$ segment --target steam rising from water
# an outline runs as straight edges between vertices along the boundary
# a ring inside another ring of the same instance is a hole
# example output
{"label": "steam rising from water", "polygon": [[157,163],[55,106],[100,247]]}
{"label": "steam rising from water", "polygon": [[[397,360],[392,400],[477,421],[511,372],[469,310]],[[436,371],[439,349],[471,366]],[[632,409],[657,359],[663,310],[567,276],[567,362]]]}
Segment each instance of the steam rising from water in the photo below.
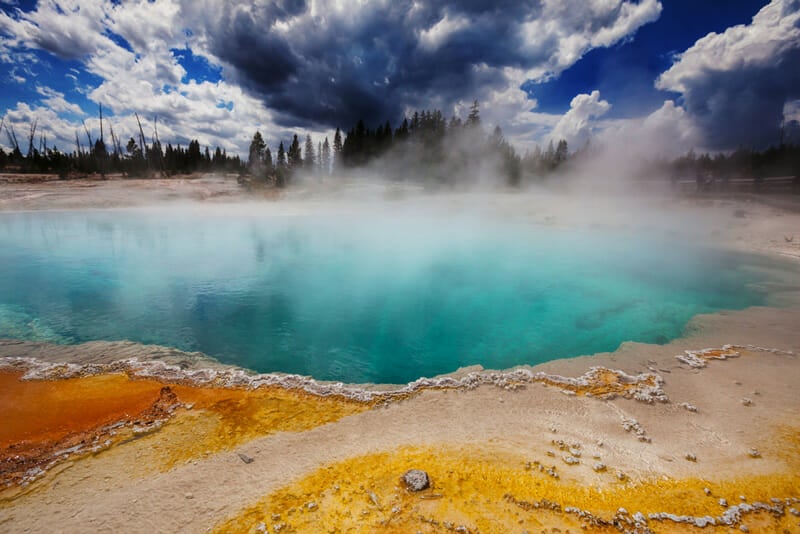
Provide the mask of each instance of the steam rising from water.
{"label": "steam rising from water", "polygon": [[[201,351],[225,361],[265,372],[280,371],[349,382],[405,382],[475,364],[496,369],[615,349],[624,340],[661,343],[680,335],[692,315],[724,308],[739,308],[760,302],[760,295],[746,286],[753,277],[733,256],[666,235],[658,215],[636,221],[618,205],[599,218],[582,209],[592,204],[558,206],[526,195],[444,195],[386,200],[386,191],[362,187],[357,201],[286,200],[269,204],[0,215],[0,337],[41,338],[70,343],[96,339],[125,339]],[[613,223],[610,228],[598,223],[602,218]]]}

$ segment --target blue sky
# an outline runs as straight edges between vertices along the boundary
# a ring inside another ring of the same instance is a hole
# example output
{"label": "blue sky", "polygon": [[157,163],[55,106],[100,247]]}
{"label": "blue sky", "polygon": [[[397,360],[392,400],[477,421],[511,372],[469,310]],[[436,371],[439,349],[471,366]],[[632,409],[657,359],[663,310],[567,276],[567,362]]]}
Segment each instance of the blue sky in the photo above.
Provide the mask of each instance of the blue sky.
{"label": "blue sky", "polygon": [[696,0],[662,1],[663,11],[656,21],[641,27],[633,37],[609,48],[599,48],[589,51],[584,57],[555,80],[541,84],[528,84],[531,94],[538,100],[540,110],[555,113],[567,112],[573,95],[598,89],[605,99],[613,103],[610,115],[619,117],[638,116],[655,110],[667,99],[680,98],[678,93],[658,90],[655,86],[655,79],[672,65],[674,55],[687,49],[700,38],[713,31],[719,33],[731,26],[748,23],[756,12],[767,3],[763,0],[754,1]]}
{"label": "blue sky", "polygon": [[[51,142],[73,150],[76,129],[83,136],[83,123],[98,135],[97,107],[101,104],[117,135],[126,139],[136,133],[135,112],[143,118],[148,135],[157,121],[160,138],[183,144],[196,137],[202,144],[243,153],[257,128],[272,146],[296,133],[321,138],[338,126],[347,129],[360,118],[373,125],[389,120],[396,125],[409,110],[431,107],[462,116],[473,99],[479,100],[485,125],[501,125],[508,138],[521,150],[561,137],[574,148],[594,138],[612,142],[651,140],[678,152],[690,148],[727,150],[741,145],[764,146],[777,141],[781,122],[797,119],[800,104],[800,2],[796,0],[751,1],[589,0],[376,0],[365,3],[349,0],[286,0],[255,4],[221,0],[213,3],[187,0],[77,1],[40,1],[0,2],[0,113],[22,138],[36,119]],[[9,145],[3,131],[0,144]]]}

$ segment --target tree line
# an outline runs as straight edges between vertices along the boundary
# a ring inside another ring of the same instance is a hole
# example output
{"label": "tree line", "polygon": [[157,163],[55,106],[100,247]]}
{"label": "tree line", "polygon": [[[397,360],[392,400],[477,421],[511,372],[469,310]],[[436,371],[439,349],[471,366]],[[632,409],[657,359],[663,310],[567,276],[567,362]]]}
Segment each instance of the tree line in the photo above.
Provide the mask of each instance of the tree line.
{"label": "tree line", "polygon": [[800,144],[782,144],[778,146],[772,146],[762,151],[741,147],[730,153],[720,153],[712,155],[708,153],[697,154],[692,149],[686,154],[671,161],[661,161],[653,164],[666,169],[673,179],[688,178],[725,182],[732,179],[749,178],[758,181],[772,177],[800,177]]}
{"label": "tree line", "polygon": [[[7,152],[0,148],[0,169],[18,172],[56,173],[60,176],[117,173],[129,176],[146,176],[201,172],[233,172],[250,175],[252,180],[281,187],[287,186],[295,175],[316,178],[366,169],[393,180],[412,180],[428,185],[460,185],[489,179],[495,184],[517,186],[524,182],[541,181],[572,164],[588,159],[599,148],[586,145],[571,153],[566,140],[550,141],[545,149],[536,146],[521,156],[505,138],[499,125],[488,134],[483,130],[479,105],[475,100],[465,118],[454,115],[448,120],[440,110],[419,110],[404,118],[395,129],[389,120],[369,128],[362,119],[344,131],[337,127],[331,143],[327,137],[315,143],[310,133],[303,140],[295,133],[289,142],[280,141],[274,153],[258,130],[252,137],[246,162],[218,147],[213,152],[193,138],[186,147],[169,143],[164,146],[158,136],[156,120],[149,144],[138,116],[139,133],[123,144],[110,127],[110,146],[106,140],[101,105],[100,110],[100,136],[95,140],[84,124],[85,142],[75,132],[75,150],[63,153],[55,146],[49,147],[45,135],[36,136],[37,122],[32,123],[28,136],[21,145],[13,126],[0,122],[0,134],[5,133],[12,149]],[[762,151],[740,148],[730,153],[696,154],[693,150],[678,158],[650,160],[642,166],[641,176],[666,175],[674,181],[689,178],[697,179],[699,185],[713,180],[723,183],[741,177],[759,180],[775,176],[800,176],[800,144],[783,144]]]}
{"label": "tree line", "polygon": [[108,146],[104,132],[101,106],[100,117],[101,132],[99,138],[94,139],[84,124],[85,144],[81,142],[81,136],[75,132],[75,150],[68,152],[62,151],[56,146],[49,146],[45,135],[41,134],[36,138],[37,124],[36,120],[31,126],[24,155],[13,126],[0,123],[0,134],[4,131],[12,149],[7,152],[0,148],[0,169],[20,172],[56,174],[60,176],[98,174],[102,175],[115,173],[135,177],[161,175],[167,176],[197,172],[240,172],[244,170],[244,165],[238,154],[230,156],[225,150],[218,147],[212,153],[207,145],[203,150],[198,140],[192,139],[186,147],[169,143],[164,146],[158,137],[156,124],[149,144],[146,139],[140,121],[138,137],[131,137],[124,145],[111,129],[110,133],[111,141]]}
{"label": "tree line", "polygon": [[315,146],[309,133],[306,137],[302,150],[298,135],[294,134],[291,142],[286,147],[283,141],[279,142],[275,155],[267,145],[260,131],[256,131],[249,147],[247,169],[255,179],[265,181],[280,187],[285,187],[293,174],[301,172],[307,175],[321,176],[332,172],[333,162],[340,159],[343,145],[340,130],[337,128],[332,146],[327,138]]}
{"label": "tree line", "polygon": [[248,169],[253,177],[284,187],[294,174],[300,173],[317,177],[349,171],[374,168],[382,176],[397,180],[412,180],[435,185],[451,185],[473,182],[490,175],[502,184],[519,185],[524,174],[543,177],[551,173],[567,161],[569,154],[566,140],[561,140],[555,145],[551,142],[546,150],[537,149],[521,157],[505,138],[499,125],[488,136],[482,127],[479,105],[475,100],[465,118],[454,116],[447,120],[441,110],[419,110],[404,119],[395,129],[389,120],[369,128],[363,119],[359,120],[342,134],[342,128],[336,128],[332,144],[326,136],[323,141],[315,143],[309,134],[302,145],[297,135],[288,143],[280,142],[275,153],[266,145],[260,132],[255,133],[249,148]]}
{"label": "tree line", "polygon": [[[540,182],[592,159],[602,148],[589,142],[572,153],[565,139],[549,140],[545,149],[537,145],[520,156],[512,145],[505,139],[501,128],[497,125],[489,135],[482,128],[479,105],[475,100],[465,118],[454,116],[447,119],[440,110],[420,110],[404,118],[395,129],[389,120],[369,128],[363,119],[347,129],[336,129],[332,146],[327,138],[316,144],[308,134],[303,145],[296,134],[285,151],[283,141],[278,146],[277,159],[266,145],[260,133],[256,132],[250,147],[249,168],[253,175],[282,186],[297,172],[319,176],[373,167],[380,176],[401,180],[409,179],[432,184],[455,185],[491,178],[494,184],[520,185],[524,183]],[[784,142],[760,151],[743,147],[729,153],[697,154],[692,150],[685,155],[671,159],[662,158],[643,162],[640,176],[649,178],[665,176],[675,181],[688,178],[700,181],[715,180],[725,183],[730,179],[745,178],[758,182],[770,177],[787,176],[800,178],[800,145]]]}

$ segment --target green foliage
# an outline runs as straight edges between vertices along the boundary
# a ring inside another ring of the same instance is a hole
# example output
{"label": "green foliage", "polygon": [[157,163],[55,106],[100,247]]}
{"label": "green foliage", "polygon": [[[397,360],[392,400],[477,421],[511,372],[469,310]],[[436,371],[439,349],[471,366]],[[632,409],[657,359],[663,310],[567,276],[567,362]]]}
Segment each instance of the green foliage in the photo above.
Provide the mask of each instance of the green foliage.
{"label": "green foliage", "polygon": [[96,173],[118,173],[129,176],[150,176],[154,173],[169,175],[197,172],[235,172],[241,168],[241,162],[238,156],[229,157],[218,146],[213,156],[207,146],[203,151],[198,140],[192,140],[186,148],[168,143],[165,149],[157,139],[150,145],[142,148],[132,136],[125,145],[112,146],[110,151],[101,138],[94,142],[87,152],[81,144],[76,142],[76,150],[70,153],[61,152],[55,147],[40,150],[33,148],[30,154],[24,158],[17,148],[10,154],[3,153],[0,159],[0,169],[13,169],[20,172],[55,173],[62,177],[66,177],[72,173],[80,175]]}
{"label": "green foliage", "polygon": [[304,151],[304,157],[303,164],[306,170],[313,172],[316,166],[316,157],[313,142],[311,136],[307,135],[306,137]]}
{"label": "green foliage", "polygon": [[320,157],[320,161],[322,172],[325,174],[329,173],[331,168],[331,151],[329,143],[327,136],[323,143]]}
{"label": "green foliage", "polygon": [[287,153],[288,167],[291,169],[297,169],[301,167],[303,162],[301,152],[299,140],[297,135],[295,134],[292,142]]}
{"label": "green foliage", "polygon": [[333,144],[334,162],[335,166],[339,164],[339,160],[343,149],[343,143],[341,133],[339,128],[337,127],[335,132]]}
{"label": "green foliage", "polygon": [[685,155],[677,158],[665,165],[670,175],[676,178],[685,177],[718,180],[726,184],[730,179],[745,178],[753,178],[757,180],[772,177],[800,177],[800,145],[785,144],[778,147],[770,147],[762,151],[756,151],[741,147],[729,154],[719,153],[713,156],[707,153],[697,156],[692,149]]}
{"label": "green foliage", "polygon": [[286,152],[282,141],[281,141],[278,148],[277,163],[277,167],[280,169],[287,167],[287,161]]}
{"label": "green foliage", "polygon": [[464,121],[458,117],[453,117],[448,121],[440,110],[420,110],[413,113],[411,117],[404,117],[399,127],[393,131],[390,121],[380,124],[374,129],[368,128],[362,119],[348,131],[342,147],[340,163],[345,167],[356,168],[380,159],[382,172],[396,179],[408,179],[422,181],[429,185],[456,185],[479,179],[481,172],[501,182],[515,187],[521,183],[522,169],[521,160],[513,147],[504,139],[501,128],[497,127],[492,135],[488,136],[482,130],[478,102],[472,104],[468,118]]}
{"label": "green foliage", "polygon": [[256,131],[249,147],[248,168],[253,172],[257,172],[261,169],[263,162],[266,146],[266,145],[260,131]]}
{"label": "green foliage", "polygon": [[475,100],[470,108],[470,112],[466,122],[468,126],[472,127],[476,127],[480,126],[480,120],[479,105],[477,100]]}
{"label": "green foliage", "polygon": [[269,148],[270,147],[266,147],[264,159],[264,164],[267,170],[270,171],[273,167],[273,161],[272,154]]}

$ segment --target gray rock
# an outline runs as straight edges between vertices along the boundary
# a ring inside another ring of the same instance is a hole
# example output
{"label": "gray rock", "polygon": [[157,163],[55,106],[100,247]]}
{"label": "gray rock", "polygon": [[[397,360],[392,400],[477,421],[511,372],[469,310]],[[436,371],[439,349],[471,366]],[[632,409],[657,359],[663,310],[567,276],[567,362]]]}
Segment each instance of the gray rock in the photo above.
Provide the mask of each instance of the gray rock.
{"label": "gray rock", "polygon": [[715,519],[710,516],[705,516],[703,517],[698,517],[694,519],[694,524],[700,528],[704,528],[709,525],[715,525],[716,523]]}
{"label": "gray rock", "polygon": [[253,462],[255,460],[254,459],[242,453],[238,453],[239,458],[246,464],[249,464]]}
{"label": "gray rock", "polygon": [[430,487],[430,480],[427,472],[416,469],[410,469],[402,477],[403,482],[408,490],[415,492],[421,491]]}
{"label": "gray rock", "polygon": [[371,491],[367,492],[369,499],[373,505],[379,508],[380,508],[380,503],[379,499],[375,493]]}

